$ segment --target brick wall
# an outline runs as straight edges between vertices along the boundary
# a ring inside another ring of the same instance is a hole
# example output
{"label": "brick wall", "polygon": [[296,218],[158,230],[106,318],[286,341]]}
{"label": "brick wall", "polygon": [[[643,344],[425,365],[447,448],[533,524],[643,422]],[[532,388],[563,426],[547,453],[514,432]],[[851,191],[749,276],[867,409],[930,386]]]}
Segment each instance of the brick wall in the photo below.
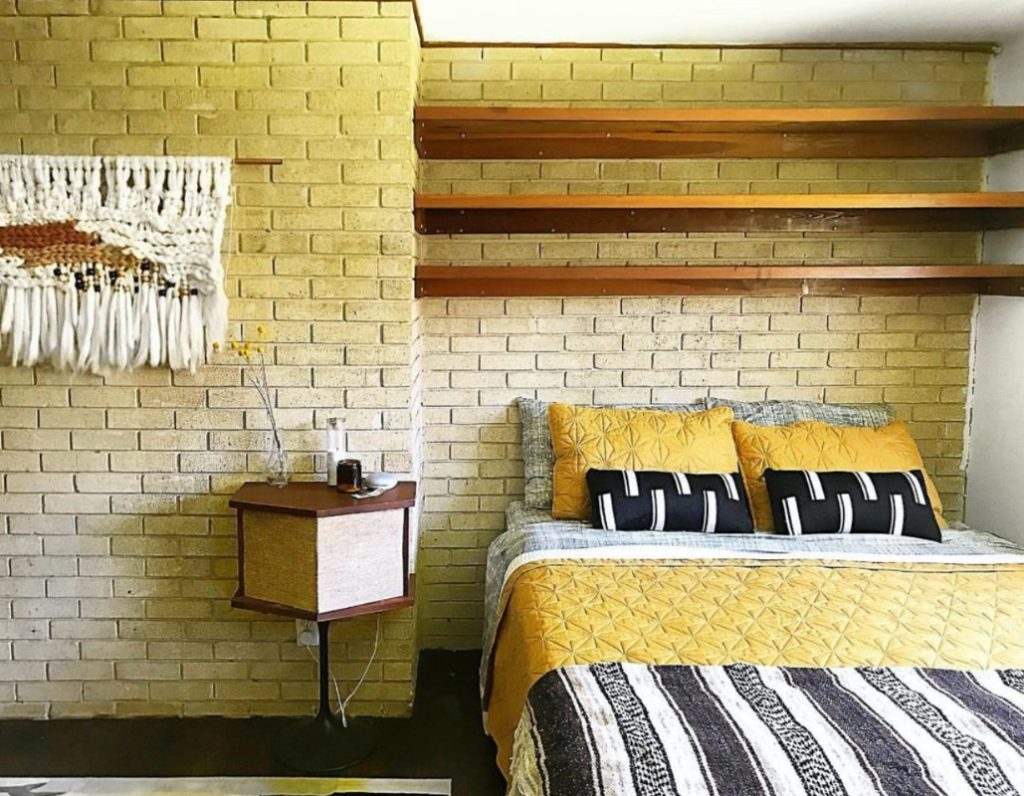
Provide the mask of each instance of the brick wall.
{"label": "brick wall", "polygon": [[871,105],[916,102],[983,103],[988,95],[988,54],[951,51],[717,48],[491,48],[426,48],[423,54],[422,89],[424,102],[440,104],[540,104],[620,107],[665,104],[683,106],[791,104],[810,105],[833,103]]}
{"label": "brick wall", "polygon": [[[232,331],[237,335],[265,322],[275,339],[270,374],[282,426],[300,478],[321,470],[322,429],[330,415],[347,419],[351,445],[370,468],[416,469],[416,337],[411,275],[415,244],[410,210],[416,169],[410,119],[420,55],[408,3],[241,0],[0,0],[0,140],[0,151],[29,153],[217,155],[284,158],[281,167],[237,166],[227,265]],[[0,716],[268,714],[308,712],[315,693],[315,665],[296,643],[294,623],[229,608],[236,576],[234,522],[226,501],[239,482],[257,476],[266,420],[253,389],[243,386],[237,361],[225,356],[194,376],[153,369],[102,378],[24,369],[0,370]],[[411,697],[415,650],[413,612],[388,614],[380,655],[354,707],[360,712],[403,713]],[[373,618],[336,624],[335,674],[344,690],[357,680],[371,651],[375,626]]]}
{"label": "brick wall", "polygon": [[[952,517],[959,517],[963,497],[962,448],[973,297],[805,297],[462,299],[424,301],[426,460],[424,540],[419,573],[423,645],[478,646],[485,546],[503,527],[505,505],[522,495],[521,452],[513,399],[520,395],[589,403],[666,403],[716,395],[743,399],[794,398],[840,402],[886,401],[911,425]],[[984,103],[989,57],[975,53],[884,50],[672,49],[425,49],[421,88],[426,103],[637,105]],[[421,168],[423,190],[444,193],[676,193],[978,190],[982,182],[979,160],[691,160],[610,161],[430,161]],[[421,241],[422,260],[434,264],[581,265],[743,263],[958,263],[978,261],[980,243],[976,234],[738,234],[430,236]]]}
{"label": "brick wall", "polygon": [[[955,517],[963,488],[959,470],[971,298],[641,298],[412,301],[413,259],[442,263],[961,262],[977,257],[976,235],[887,235],[492,236],[416,239],[410,212],[417,165],[411,146],[411,108],[418,81],[425,102],[603,104],[982,102],[986,96],[987,56],[959,52],[591,49],[428,49],[420,60],[407,3],[319,0],[0,0],[0,81],[16,89],[0,94],[0,147],[14,153],[207,154],[285,158],[282,167],[238,167],[227,271],[235,333],[267,323],[276,335],[271,373],[281,420],[301,478],[315,475],[325,418],[343,414],[366,465],[416,473],[423,449],[426,500],[419,565],[419,636],[427,646],[472,647],[479,644],[484,549],[503,524],[503,508],[523,490],[514,397],[523,394],[579,401],[674,401],[708,394],[889,401],[910,421]],[[0,715],[256,714],[307,711],[314,691],[312,662],[295,643],[292,623],[229,609],[235,576],[233,527],[226,496],[257,469],[266,421],[235,363],[227,357],[193,377],[156,370],[101,378],[0,368]],[[425,190],[486,192],[934,190],[979,187],[980,165],[975,161],[695,162],[426,163],[419,173]],[[411,694],[418,625],[406,611],[387,617],[383,651],[357,706],[363,712],[403,713]],[[360,674],[373,642],[373,620],[338,624],[335,672],[344,688]]]}

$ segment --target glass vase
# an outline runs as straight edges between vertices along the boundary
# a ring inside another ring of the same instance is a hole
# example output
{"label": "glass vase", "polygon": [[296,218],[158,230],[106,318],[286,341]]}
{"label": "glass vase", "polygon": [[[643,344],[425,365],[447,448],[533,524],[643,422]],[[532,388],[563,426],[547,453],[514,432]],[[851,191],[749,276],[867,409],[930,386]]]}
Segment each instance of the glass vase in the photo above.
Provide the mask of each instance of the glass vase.
{"label": "glass vase", "polygon": [[264,455],[262,461],[264,477],[268,484],[279,487],[283,487],[288,484],[292,474],[292,467],[289,455],[276,436],[271,435],[267,452]]}

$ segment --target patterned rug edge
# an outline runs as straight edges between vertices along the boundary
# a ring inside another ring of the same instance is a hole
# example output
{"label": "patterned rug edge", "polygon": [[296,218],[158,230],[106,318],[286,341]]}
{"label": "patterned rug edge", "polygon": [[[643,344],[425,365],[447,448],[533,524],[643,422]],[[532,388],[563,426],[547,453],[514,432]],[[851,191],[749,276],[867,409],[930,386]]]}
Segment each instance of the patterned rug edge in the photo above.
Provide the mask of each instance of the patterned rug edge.
{"label": "patterned rug edge", "polygon": [[0,777],[0,796],[101,796],[107,794],[119,796],[185,796],[331,796],[335,794],[363,794],[367,796],[403,795],[414,796],[451,796],[451,779],[336,778],[310,777],[199,777],[127,778],[73,777]]}

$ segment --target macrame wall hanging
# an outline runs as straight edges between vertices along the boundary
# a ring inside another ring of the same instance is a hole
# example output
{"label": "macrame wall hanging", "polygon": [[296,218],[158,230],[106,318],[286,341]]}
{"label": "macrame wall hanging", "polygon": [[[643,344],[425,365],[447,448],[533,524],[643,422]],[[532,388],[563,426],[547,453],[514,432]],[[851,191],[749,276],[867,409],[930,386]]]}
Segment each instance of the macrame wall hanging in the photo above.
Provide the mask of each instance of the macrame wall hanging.
{"label": "macrame wall hanging", "polygon": [[29,366],[47,362],[60,369],[101,373],[149,365],[194,371],[226,331],[227,305],[220,254],[230,193],[230,160],[217,158],[0,156],[0,357],[12,366]]}

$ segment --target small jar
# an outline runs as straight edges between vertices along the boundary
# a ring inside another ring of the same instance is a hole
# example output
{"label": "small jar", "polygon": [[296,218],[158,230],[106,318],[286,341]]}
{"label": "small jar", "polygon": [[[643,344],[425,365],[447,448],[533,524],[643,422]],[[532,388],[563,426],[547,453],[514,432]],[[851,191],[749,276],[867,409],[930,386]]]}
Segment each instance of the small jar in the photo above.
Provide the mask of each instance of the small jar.
{"label": "small jar", "polygon": [[337,463],[336,475],[337,473],[337,484],[336,488],[338,492],[349,494],[357,493],[362,490],[362,481],[361,462],[357,459],[344,459]]}

